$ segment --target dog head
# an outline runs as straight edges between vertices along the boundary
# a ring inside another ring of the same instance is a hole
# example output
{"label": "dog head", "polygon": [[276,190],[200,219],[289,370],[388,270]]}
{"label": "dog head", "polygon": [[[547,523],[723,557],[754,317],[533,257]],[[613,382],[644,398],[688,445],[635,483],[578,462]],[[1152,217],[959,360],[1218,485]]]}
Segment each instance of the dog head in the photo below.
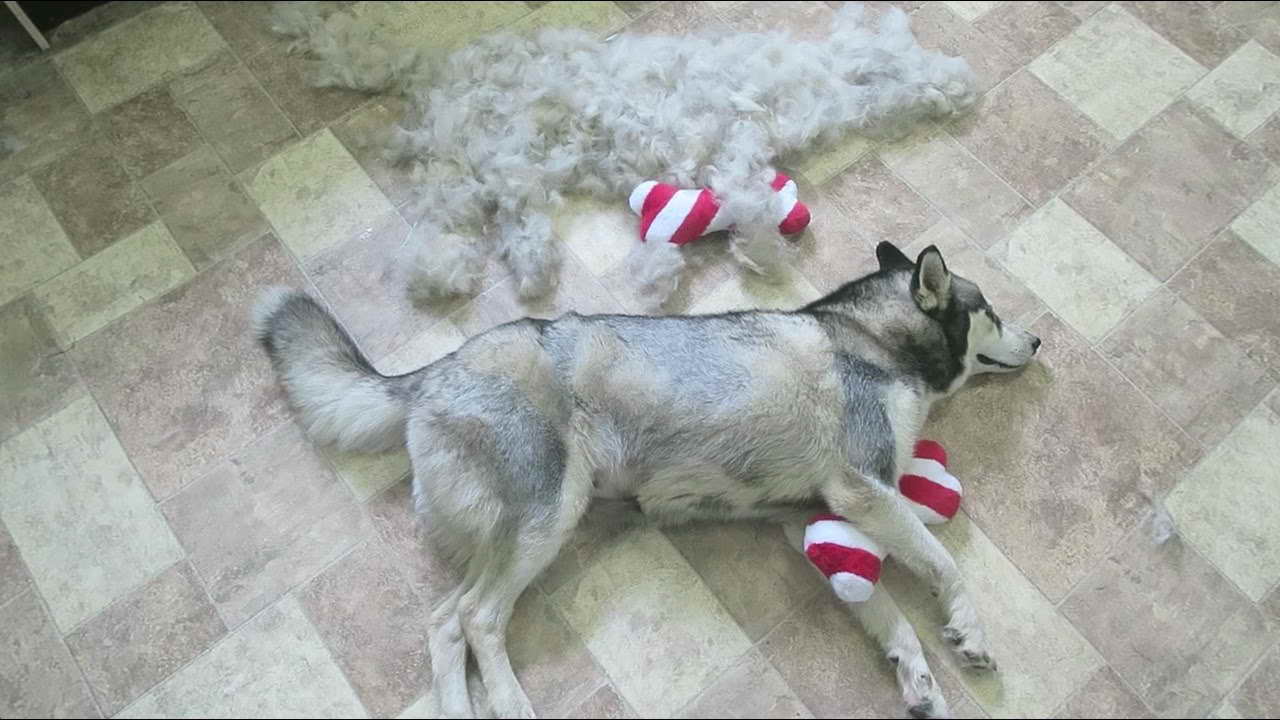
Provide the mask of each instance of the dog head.
{"label": "dog head", "polygon": [[910,294],[916,308],[930,319],[940,324],[953,353],[960,355],[966,374],[1015,371],[1027,365],[1040,347],[1040,339],[1024,329],[1002,321],[976,284],[950,271],[936,246],[926,247],[913,262],[892,243],[880,242],[876,252],[881,271],[910,271]]}

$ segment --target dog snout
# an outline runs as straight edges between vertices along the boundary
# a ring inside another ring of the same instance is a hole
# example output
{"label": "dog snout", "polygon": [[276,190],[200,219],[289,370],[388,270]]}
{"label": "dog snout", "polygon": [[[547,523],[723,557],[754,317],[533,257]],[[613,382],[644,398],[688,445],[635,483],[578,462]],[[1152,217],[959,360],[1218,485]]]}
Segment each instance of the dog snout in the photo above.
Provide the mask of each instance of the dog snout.
{"label": "dog snout", "polygon": [[1031,346],[1033,354],[1037,352],[1041,345],[1041,339],[1036,336],[1031,336]]}

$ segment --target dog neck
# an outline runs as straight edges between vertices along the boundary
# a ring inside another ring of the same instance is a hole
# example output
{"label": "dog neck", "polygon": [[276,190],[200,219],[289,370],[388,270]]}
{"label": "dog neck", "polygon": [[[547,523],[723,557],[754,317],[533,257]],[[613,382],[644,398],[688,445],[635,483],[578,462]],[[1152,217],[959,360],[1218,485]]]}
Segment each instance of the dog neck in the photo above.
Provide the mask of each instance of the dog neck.
{"label": "dog neck", "polygon": [[950,337],[941,321],[922,312],[910,298],[910,273],[899,271],[881,271],[849,283],[801,310],[814,316],[827,330],[836,351],[866,357],[892,366],[901,372],[917,377],[933,397],[944,397],[962,385],[969,373],[966,367],[963,335],[959,338]]}

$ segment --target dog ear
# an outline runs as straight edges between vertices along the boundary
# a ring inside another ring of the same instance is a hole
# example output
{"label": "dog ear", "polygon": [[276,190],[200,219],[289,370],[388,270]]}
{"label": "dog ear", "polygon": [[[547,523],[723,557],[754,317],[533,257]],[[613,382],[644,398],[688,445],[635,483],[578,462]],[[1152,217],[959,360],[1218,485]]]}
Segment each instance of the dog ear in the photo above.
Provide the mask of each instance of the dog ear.
{"label": "dog ear", "polygon": [[926,312],[945,309],[950,299],[951,276],[938,249],[931,244],[921,252],[917,260],[911,284],[912,295],[920,309]]}
{"label": "dog ear", "polygon": [[877,245],[876,252],[876,256],[881,270],[897,270],[901,269],[910,270],[914,267],[911,261],[905,254],[889,241],[882,241]]}

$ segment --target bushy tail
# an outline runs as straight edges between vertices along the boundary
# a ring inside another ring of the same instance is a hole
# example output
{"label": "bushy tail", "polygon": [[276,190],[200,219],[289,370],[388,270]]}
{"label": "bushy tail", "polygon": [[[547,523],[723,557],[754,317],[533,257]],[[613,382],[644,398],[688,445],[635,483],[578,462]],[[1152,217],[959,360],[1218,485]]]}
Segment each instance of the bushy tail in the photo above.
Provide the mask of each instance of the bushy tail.
{"label": "bushy tail", "polygon": [[272,288],[263,294],[253,310],[254,329],[258,340],[268,354],[291,403],[300,416],[308,435],[318,443],[335,446],[339,449],[371,452],[403,445],[408,399],[406,387],[412,376],[386,377],[376,371],[328,311],[305,293],[286,288]]}

